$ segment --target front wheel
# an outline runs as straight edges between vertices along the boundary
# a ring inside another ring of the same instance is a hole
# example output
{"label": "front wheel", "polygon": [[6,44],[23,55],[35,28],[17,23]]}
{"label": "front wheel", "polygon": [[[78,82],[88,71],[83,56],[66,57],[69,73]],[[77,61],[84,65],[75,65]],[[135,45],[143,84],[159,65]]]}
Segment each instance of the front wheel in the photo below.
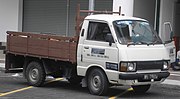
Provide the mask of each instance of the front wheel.
{"label": "front wheel", "polygon": [[151,85],[139,85],[137,86],[132,86],[132,87],[134,91],[134,92],[139,93],[144,93],[148,91]]}
{"label": "front wheel", "polygon": [[103,95],[107,93],[109,87],[109,83],[107,78],[103,71],[100,69],[96,69],[98,68],[91,70],[88,76],[88,81],[87,79],[88,83],[88,88],[91,94],[98,95]]}
{"label": "front wheel", "polygon": [[45,71],[43,67],[39,62],[33,61],[34,62],[30,62],[27,67],[26,72],[26,76],[27,80],[30,85],[36,86],[39,87],[37,86],[42,86],[43,85],[46,78],[46,76]]}

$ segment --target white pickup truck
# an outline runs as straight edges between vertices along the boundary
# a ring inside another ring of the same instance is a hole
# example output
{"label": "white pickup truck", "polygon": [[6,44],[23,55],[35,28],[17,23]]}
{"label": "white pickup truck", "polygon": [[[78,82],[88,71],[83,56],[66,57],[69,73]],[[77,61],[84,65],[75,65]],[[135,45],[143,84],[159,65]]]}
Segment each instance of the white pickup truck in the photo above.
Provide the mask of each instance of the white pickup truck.
{"label": "white pickup truck", "polygon": [[38,86],[42,86],[46,78],[46,75],[50,75],[54,77],[64,77],[68,79],[70,83],[79,83],[82,81],[83,86],[87,86],[91,94],[99,95],[103,95],[107,93],[109,87],[115,85],[131,85],[135,92],[146,92],[150,88],[151,84],[163,82],[169,75],[168,69],[170,60],[167,50],[162,41],[155,31],[151,27],[147,20],[142,19],[138,18],[116,15],[100,14],[95,15],[90,15],[85,18],[81,27],[80,31],[79,36],[71,37],[65,37],[56,35],[44,34],[38,34],[19,32],[8,32],[7,39],[6,62],[6,72],[10,72],[16,68],[23,68],[23,72],[25,77],[30,85]]}

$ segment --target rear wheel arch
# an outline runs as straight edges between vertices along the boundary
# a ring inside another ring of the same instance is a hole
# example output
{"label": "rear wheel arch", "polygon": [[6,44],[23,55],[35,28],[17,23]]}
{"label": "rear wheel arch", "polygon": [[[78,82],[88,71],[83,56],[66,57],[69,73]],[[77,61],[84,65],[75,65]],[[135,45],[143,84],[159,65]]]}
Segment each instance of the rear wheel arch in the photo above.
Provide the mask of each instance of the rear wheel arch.
{"label": "rear wheel arch", "polygon": [[46,73],[45,65],[44,67],[44,65],[42,59],[31,57],[25,57],[23,68],[23,74],[26,79],[26,72],[28,65],[32,62],[37,62],[42,65],[40,66],[43,66],[43,70],[44,68]]}

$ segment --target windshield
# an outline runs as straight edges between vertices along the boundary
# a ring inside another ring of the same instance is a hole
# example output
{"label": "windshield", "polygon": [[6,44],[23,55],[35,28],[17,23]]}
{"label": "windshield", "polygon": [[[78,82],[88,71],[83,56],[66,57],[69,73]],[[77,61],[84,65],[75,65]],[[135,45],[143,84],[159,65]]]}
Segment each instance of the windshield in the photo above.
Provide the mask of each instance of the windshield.
{"label": "windshield", "polygon": [[145,21],[131,20],[120,20],[118,21],[114,21],[113,23],[115,30],[116,33],[119,41],[122,44],[162,44],[162,41],[161,40],[155,31],[150,27],[149,23]]}

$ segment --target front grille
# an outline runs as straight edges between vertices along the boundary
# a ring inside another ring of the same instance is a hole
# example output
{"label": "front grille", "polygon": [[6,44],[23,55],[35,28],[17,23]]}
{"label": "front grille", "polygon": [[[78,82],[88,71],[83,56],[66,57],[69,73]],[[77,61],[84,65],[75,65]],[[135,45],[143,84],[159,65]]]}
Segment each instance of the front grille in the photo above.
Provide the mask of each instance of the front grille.
{"label": "front grille", "polygon": [[144,61],[142,62],[137,62],[137,70],[143,70],[156,69],[163,69],[163,61]]}

